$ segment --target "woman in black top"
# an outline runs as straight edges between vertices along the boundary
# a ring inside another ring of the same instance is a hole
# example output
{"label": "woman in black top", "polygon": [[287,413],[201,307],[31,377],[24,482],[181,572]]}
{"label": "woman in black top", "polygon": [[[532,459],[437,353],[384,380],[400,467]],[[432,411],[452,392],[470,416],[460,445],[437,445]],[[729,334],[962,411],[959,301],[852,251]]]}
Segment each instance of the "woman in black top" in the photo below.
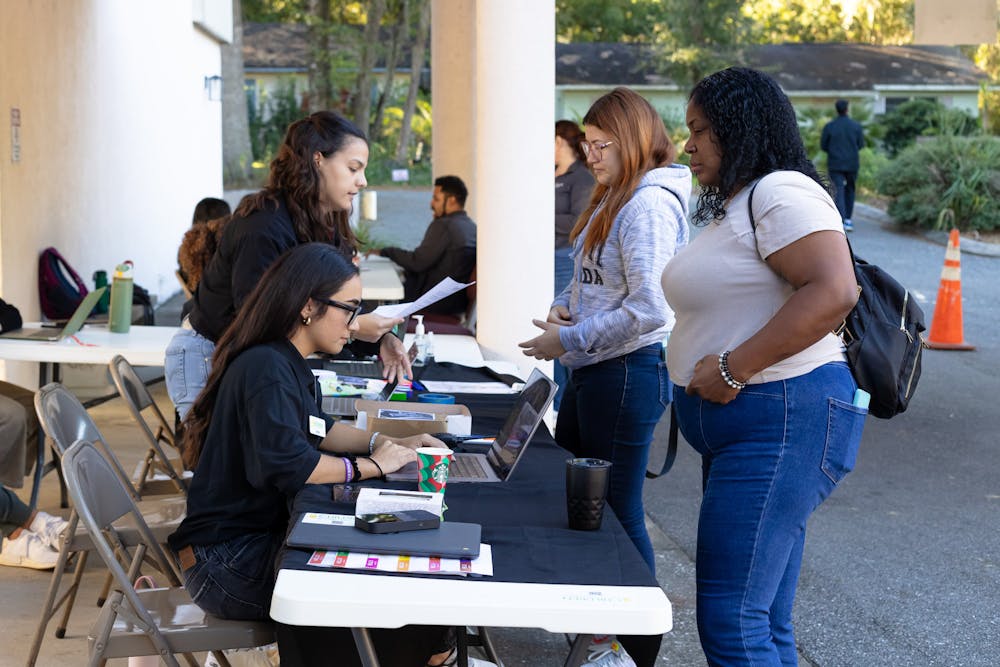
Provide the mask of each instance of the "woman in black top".
{"label": "woman in black top", "polygon": [[[182,420],[207,382],[215,343],[224,333],[240,307],[267,268],[285,251],[306,242],[327,242],[347,258],[355,256],[356,240],[348,221],[354,195],[367,185],[364,172],[370,153],[365,135],[347,120],[333,112],[323,110],[291,124],[271,168],[266,188],[243,199],[223,232],[218,247],[197,288],[189,318],[167,348],[165,366],[168,392]],[[388,379],[411,373],[407,356],[399,338],[384,335],[401,320],[382,317],[370,313],[360,316],[354,338],[378,345]]]}

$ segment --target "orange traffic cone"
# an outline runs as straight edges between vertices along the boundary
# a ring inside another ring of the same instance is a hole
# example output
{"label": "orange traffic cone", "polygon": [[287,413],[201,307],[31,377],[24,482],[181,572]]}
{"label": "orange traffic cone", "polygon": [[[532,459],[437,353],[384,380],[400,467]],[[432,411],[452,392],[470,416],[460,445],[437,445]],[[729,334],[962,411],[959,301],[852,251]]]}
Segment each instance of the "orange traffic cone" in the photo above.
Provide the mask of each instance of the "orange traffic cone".
{"label": "orange traffic cone", "polygon": [[926,342],[927,347],[934,349],[955,350],[975,350],[974,346],[964,341],[961,295],[960,245],[958,230],[953,228],[950,234],[929,336]]}

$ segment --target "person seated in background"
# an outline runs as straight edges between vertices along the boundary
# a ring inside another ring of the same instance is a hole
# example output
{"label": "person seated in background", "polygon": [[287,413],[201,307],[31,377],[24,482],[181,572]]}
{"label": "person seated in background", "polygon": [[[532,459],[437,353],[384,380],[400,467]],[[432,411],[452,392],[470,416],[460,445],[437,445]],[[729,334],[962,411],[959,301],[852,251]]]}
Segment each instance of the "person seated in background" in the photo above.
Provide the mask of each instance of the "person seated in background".
{"label": "person seated in background", "polygon": [[193,294],[204,270],[215,251],[223,227],[232,213],[229,204],[222,199],[207,197],[199,201],[194,210],[191,228],[185,233],[178,251],[178,276],[182,281],[188,295]]}
{"label": "person seated in background", "polygon": [[[443,176],[436,179],[430,206],[434,216],[419,246],[411,251],[395,247],[373,248],[370,253],[386,257],[405,269],[404,296],[406,301],[414,301],[447,277],[463,283],[468,281],[476,265],[476,225],[464,210],[468,189],[458,176]],[[468,306],[468,297],[465,290],[459,291],[425,308],[422,312],[427,313],[457,316],[464,315]]]}
{"label": "person seated in background", "polygon": [[[39,425],[33,405],[33,391],[5,382],[0,382],[0,530],[2,537],[0,548],[0,565],[16,566],[37,569],[52,569],[57,564],[59,539],[68,524],[64,519],[38,511],[33,511],[6,486],[20,488],[23,484],[23,476],[31,472],[35,457]],[[22,319],[17,308],[0,299],[0,331],[16,330],[22,326]]]}

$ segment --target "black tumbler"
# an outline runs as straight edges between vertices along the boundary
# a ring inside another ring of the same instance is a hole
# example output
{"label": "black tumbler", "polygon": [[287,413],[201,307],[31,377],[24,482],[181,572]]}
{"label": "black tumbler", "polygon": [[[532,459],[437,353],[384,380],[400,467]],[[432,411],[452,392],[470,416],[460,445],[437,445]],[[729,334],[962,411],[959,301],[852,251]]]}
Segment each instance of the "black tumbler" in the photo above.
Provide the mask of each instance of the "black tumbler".
{"label": "black tumbler", "polygon": [[566,488],[568,521],[570,529],[581,530],[596,530],[600,528],[610,480],[611,462],[593,458],[578,458],[566,460]]}

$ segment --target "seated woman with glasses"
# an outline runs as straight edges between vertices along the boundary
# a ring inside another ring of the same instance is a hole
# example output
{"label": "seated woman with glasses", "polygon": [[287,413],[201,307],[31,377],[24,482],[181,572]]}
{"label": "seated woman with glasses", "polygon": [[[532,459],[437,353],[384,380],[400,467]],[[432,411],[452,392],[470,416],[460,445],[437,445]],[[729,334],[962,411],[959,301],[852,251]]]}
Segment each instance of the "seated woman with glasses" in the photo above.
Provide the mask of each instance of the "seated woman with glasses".
{"label": "seated woman with glasses", "polygon": [[[361,282],[357,268],[333,245],[313,242],[289,250],[266,272],[218,343],[208,384],[192,407],[182,442],[183,463],[194,472],[188,496],[186,517],[168,542],[178,556],[186,586],[194,601],[203,609],[225,619],[268,620],[277,558],[288,529],[290,500],[307,484],[341,483],[378,478],[416,460],[415,447],[444,445],[427,434],[391,441],[345,425],[338,428],[318,409],[315,379],[304,358],[316,352],[338,353],[358,327],[357,317],[361,309]],[[428,646],[439,645],[441,629],[429,632]],[[429,649],[419,657],[422,665],[433,651]]]}

